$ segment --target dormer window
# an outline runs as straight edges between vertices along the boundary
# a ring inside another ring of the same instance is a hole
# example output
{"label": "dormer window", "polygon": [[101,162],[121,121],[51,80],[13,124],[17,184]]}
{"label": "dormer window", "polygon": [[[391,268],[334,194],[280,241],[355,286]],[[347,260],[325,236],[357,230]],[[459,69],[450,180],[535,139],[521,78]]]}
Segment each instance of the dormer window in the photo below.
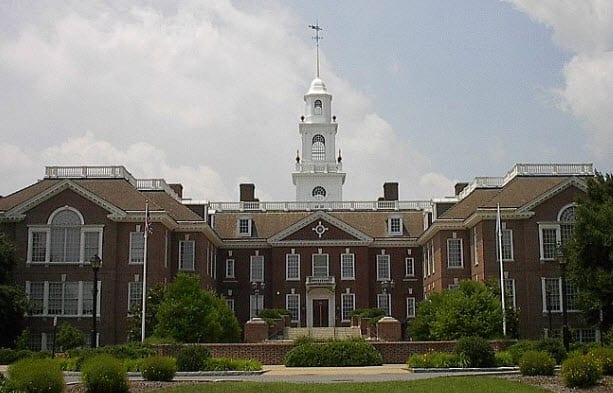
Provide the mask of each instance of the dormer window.
{"label": "dormer window", "polygon": [[238,235],[241,236],[251,236],[252,234],[252,222],[251,218],[248,217],[238,218]]}
{"label": "dormer window", "polygon": [[388,219],[388,233],[391,235],[402,235],[403,231],[403,225],[402,218],[397,216],[393,216]]}
{"label": "dormer window", "polygon": [[320,100],[315,100],[314,105],[314,114],[317,115],[321,115],[322,113],[322,101]]}

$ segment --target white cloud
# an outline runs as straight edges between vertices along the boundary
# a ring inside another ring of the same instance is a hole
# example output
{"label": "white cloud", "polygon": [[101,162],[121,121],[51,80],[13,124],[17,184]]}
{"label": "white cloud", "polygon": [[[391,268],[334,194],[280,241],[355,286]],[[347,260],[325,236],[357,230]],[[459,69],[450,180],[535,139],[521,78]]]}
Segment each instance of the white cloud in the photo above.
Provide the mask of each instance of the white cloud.
{"label": "white cloud", "polygon": [[613,83],[613,2],[609,0],[543,0],[539,1],[523,0],[507,0],[535,20],[552,28],[554,40],[559,46],[572,52],[573,56],[564,69],[565,84],[555,91],[563,108],[582,121],[589,136],[588,147],[601,164],[609,167],[613,166],[613,130],[611,126],[613,122]]}
{"label": "white cloud", "polygon": [[[202,2],[185,1],[169,8],[100,3],[58,6],[29,10],[11,10],[10,15],[20,15],[12,24],[11,34],[0,35],[0,85],[6,87],[0,91],[0,130],[8,144],[3,147],[21,160],[24,170],[15,170],[15,164],[6,160],[0,162],[0,173],[10,174],[12,180],[0,185],[0,192],[8,193],[40,176],[45,165],[71,165],[104,164],[125,165],[136,177],[164,177],[170,182],[183,182],[187,196],[199,199],[235,199],[238,183],[245,179],[255,182],[259,198],[294,199],[294,190],[290,177],[295,149],[299,147],[297,123],[302,110],[302,97],[313,77],[314,61],[310,34],[284,5],[269,1],[264,8],[242,9],[228,0]],[[406,191],[401,197],[427,196],[438,189],[436,184],[417,190],[407,185],[419,183],[421,174],[430,171],[428,162],[410,147],[385,120],[375,113],[368,98],[336,74],[326,62],[324,50],[322,57],[322,74],[332,94],[340,125],[338,138],[348,173],[345,195],[346,199],[375,199],[384,181],[398,179]],[[8,7],[25,7],[16,2]]]}

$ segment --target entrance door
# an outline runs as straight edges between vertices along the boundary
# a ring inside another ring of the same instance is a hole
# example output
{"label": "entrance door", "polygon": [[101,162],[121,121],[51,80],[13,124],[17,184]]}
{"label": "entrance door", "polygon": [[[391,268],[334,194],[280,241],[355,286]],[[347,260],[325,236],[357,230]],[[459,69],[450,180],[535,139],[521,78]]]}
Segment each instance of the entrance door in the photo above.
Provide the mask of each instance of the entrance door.
{"label": "entrance door", "polygon": [[313,327],[328,327],[328,299],[317,299],[313,301]]}

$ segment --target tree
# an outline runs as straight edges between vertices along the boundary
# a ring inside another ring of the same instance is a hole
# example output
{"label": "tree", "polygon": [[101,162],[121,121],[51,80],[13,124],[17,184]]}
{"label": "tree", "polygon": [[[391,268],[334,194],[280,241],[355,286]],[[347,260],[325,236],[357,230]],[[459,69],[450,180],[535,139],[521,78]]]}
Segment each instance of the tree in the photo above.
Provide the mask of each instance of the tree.
{"label": "tree", "polygon": [[[146,309],[146,319],[145,323],[146,337],[150,337],[153,333],[157,324],[157,312],[164,297],[166,288],[160,283],[147,290]],[[142,305],[138,304],[130,309],[130,315],[128,318],[128,340],[133,342],[136,341],[141,341],[141,331]]]}
{"label": "tree", "polygon": [[156,316],[158,322],[155,328],[155,335],[162,337],[170,337],[182,342],[196,343],[207,342],[235,342],[240,340],[240,327],[233,313],[228,307],[223,299],[216,296],[213,292],[203,290],[200,286],[200,280],[199,276],[180,273],[172,283],[168,285]]}
{"label": "tree", "polygon": [[613,177],[610,173],[605,175],[597,173],[595,177],[588,179],[587,184],[588,188],[586,197],[579,200],[576,215],[576,222],[573,239],[568,246],[569,262],[568,271],[569,279],[576,284],[579,291],[577,297],[577,304],[584,312],[585,317],[592,323],[599,323],[602,314],[601,332],[607,331],[613,324]]}
{"label": "tree", "polygon": [[16,263],[16,249],[13,243],[5,234],[0,232],[0,347],[11,347],[15,345],[15,340],[20,334],[25,326],[25,315],[29,309],[29,302],[25,293],[22,288],[13,285],[12,278],[12,271]]}
{"label": "tree", "polygon": [[419,340],[451,340],[463,337],[478,336],[485,338],[493,338],[502,335],[502,311],[500,305],[500,299],[495,286],[487,285],[480,282],[466,280],[460,282],[458,289],[447,290],[433,293],[424,301],[419,304],[417,308],[416,318],[409,326],[409,335],[413,338]]}
{"label": "tree", "polygon": [[81,346],[85,344],[85,337],[83,332],[79,329],[75,327],[71,324],[67,322],[63,322],[60,326],[57,334],[56,341],[56,347],[61,348],[65,351]]}

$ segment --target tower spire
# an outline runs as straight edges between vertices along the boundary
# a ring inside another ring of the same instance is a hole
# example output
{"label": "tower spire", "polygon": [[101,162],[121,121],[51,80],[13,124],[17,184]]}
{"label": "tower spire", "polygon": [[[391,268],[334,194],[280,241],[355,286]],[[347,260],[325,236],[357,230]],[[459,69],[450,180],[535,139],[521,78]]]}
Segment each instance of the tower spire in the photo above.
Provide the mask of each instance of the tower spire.
{"label": "tower spire", "polygon": [[314,30],[315,30],[315,35],[316,36],[312,37],[316,42],[316,77],[319,78],[320,76],[320,72],[319,51],[319,41],[324,37],[319,34],[323,29],[319,25],[317,20],[315,25],[309,25],[308,27]]}

